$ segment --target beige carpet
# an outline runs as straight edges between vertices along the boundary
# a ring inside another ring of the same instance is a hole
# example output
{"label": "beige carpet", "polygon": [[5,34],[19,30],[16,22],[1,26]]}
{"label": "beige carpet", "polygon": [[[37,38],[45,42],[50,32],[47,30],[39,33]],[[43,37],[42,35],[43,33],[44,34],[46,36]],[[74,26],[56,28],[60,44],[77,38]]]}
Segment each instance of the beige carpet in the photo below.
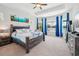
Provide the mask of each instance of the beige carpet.
{"label": "beige carpet", "polygon": [[20,46],[14,43],[10,44],[9,44],[5,46],[1,47],[0,48],[0,55],[3,56],[14,56],[25,55],[25,49],[24,49]]}
{"label": "beige carpet", "polygon": [[0,54],[1,56],[5,55],[9,56],[7,55],[12,56],[70,56],[70,53],[66,43],[65,44],[65,40],[63,38],[51,37],[46,36],[46,41],[44,42],[42,42],[38,45],[31,49],[29,54],[27,54],[25,53],[25,49],[24,48],[20,46],[15,43],[9,44],[5,46],[1,47],[0,48]]}

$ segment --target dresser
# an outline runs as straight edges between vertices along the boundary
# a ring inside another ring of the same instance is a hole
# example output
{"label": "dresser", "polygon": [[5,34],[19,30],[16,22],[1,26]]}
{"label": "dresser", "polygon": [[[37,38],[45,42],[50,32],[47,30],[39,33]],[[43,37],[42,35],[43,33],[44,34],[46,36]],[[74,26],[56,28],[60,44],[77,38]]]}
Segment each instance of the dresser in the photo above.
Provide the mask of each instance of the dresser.
{"label": "dresser", "polygon": [[10,27],[11,28],[4,27],[0,27],[0,46],[1,46],[11,43],[12,40],[11,39],[12,28]]}
{"label": "dresser", "polygon": [[71,55],[75,56],[79,56],[79,33],[75,32],[70,33],[72,32],[68,32],[68,40],[67,44],[69,48]]}
{"label": "dresser", "polygon": [[6,45],[6,44],[10,43],[11,39],[10,38],[10,34],[8,33],[0,33],[0,46]]}

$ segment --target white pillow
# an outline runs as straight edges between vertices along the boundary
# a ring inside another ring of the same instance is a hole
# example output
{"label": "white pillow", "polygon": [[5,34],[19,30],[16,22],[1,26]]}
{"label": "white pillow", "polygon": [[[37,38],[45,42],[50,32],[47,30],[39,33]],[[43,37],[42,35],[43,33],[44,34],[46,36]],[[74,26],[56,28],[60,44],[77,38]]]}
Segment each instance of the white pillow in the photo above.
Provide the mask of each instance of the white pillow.
{"label": "white pillow", "polygon": [[30,31],[26,29],[25,29],[17,29],[16,32],[19,33],[26,33]]}

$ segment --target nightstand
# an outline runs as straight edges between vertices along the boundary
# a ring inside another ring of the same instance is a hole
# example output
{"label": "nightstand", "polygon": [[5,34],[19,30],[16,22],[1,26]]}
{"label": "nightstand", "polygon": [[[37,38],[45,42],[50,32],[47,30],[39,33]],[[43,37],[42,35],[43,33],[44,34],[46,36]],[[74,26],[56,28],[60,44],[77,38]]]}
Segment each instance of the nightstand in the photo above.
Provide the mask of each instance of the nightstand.
{"label": "nightstand", "polygon": [[0,46],[2,46],[10,43],[11,41],[10,34],[8,33],[0,33]]}

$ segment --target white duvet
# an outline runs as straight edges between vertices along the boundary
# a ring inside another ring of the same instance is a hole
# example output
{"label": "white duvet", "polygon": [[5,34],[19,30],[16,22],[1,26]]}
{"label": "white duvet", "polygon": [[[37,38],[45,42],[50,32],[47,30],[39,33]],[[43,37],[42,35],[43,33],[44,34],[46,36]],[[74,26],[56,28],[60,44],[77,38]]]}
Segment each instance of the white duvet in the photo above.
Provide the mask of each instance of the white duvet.
{"label": "white duvet", "polygon": [[18,39],[23,42],[26,43],[26,37],[29,37],[31,39],[39,36],[42,35],[42,32],[31,32],[33,33],[29,32],[23,33],[18,33],[14,32],[13,34],[12,32],[12,37]]}

